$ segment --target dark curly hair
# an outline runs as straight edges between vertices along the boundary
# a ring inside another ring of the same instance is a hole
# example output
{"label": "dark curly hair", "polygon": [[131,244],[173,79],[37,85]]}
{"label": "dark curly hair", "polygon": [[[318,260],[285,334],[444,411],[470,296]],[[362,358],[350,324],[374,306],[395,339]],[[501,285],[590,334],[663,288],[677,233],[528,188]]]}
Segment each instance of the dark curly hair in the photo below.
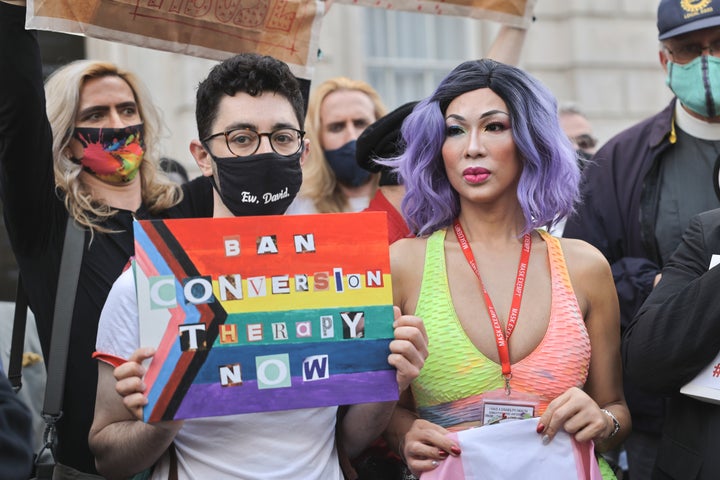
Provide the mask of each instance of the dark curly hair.
{"label": "dark curly hair", "polygon": [[257,96],[267,92],[279,94],[287,98],[294,110],[298,120],[298,125],[303,126],[305,114],[304,99],[301,92],[298,80],[291,72],[287,64],[270,56],[265,56],[253,53],[242,53],[225,60],[211,69],[208,77],[199,84],[196,96],[196,120],[199,138],[203,139],[212,134],[210,130],[217,115],[219,104],[224,95],[233,96],[239,92],[244,92],[252,96]]}

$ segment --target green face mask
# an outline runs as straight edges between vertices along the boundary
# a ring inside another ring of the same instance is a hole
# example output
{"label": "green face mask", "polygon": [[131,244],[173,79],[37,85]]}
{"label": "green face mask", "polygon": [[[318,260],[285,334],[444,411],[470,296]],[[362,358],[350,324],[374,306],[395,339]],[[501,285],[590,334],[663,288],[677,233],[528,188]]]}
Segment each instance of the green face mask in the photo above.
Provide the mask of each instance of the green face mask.
{"label": "green face mask", "polygon": [[666,83],[684,106],[703,117],[714,117],[720,115],[720,59],[713,56],[702,55],[687,64],[679,64],[668,61],[668,74]]}

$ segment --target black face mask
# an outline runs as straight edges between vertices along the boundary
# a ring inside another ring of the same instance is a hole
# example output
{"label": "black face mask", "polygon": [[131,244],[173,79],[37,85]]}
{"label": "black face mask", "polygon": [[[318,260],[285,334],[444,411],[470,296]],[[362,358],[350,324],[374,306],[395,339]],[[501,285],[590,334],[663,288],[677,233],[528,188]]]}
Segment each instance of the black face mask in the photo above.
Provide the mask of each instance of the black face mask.
{"label": "black face mask", "polygon": [[328,163],[335,175],[338,182],[350,187],[357,187],[366,183],[369,178],[371,173],[359,166],[356,159],[356,147],[357,141],[354,140],[347,143],[338,149],[332,150],[323,150]]}
{"label": "black face mask", "polygon": [[213,177],[213,185],[227,208],[236,216],[271,215],[280,215],[284,213],[296,196],[302,183],[302,172],[300,162],[302,150],[294,155],[286,157],[273,152],[253,155],[245,157],[230,157],[220,158],[210,154],[216,164],[218,183]]}

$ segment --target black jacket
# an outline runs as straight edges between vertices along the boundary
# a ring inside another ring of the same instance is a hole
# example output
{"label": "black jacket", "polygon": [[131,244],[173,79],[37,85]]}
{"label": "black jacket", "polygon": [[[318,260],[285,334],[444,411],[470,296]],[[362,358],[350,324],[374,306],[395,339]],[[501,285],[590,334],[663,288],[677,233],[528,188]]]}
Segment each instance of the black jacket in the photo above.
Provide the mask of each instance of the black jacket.
{"label": "black jacket", "polygon": [[632,382],[647,390],[670,395],[660,448],[658,453],[653,480],[678,479],[715,480],[720,478],[720,456],[717,451],[720,440],[720,405],[703,402],[679,393],[679,389],[711,362],[720,350],[720,267],[708,270],[712,254],[720,254],[720,208],[699,215],[693,218],[680,244],[662,271],[662,279],[647,299],[625,332],[622,345],[623,361],[626,374]]}
{"label": "black jacket", "polygon": [[[621,326],[624,330],[651,291],[654,278],[662,266],[654,233],[659,199],[658,178],[660,155],[675,144],[673,120],[675,105],[674,99],[663,111],[623,131],[610,140],[595,154],[583,173],[582,201],[575,214],[566,222],[563,237],[583,239],[598,248],[609,261],[615,282],[621,309]],[[649,433],[660,434],[664,412],[664,398],[638,390],[632,382],[625,381],[625,394],[633,421],[633,429]]]}
{"label": "black jacket", "polygon": [[622,325],[627,325],[651,290],[654,276],[662,268],[654,234],[658,203],[658,172],[660,155],[673,145],[674,141],[672,134],[675,99],[663,111],[621,132],[606,143],[593,157],[583,174],[582,201],[575,214],[569,218],[564,229],[563,237],[583,239],[598,248],[611,264],[621,305]]}
{"label": "black jacket", "polygon": [[0,478],[11,480],[14,479],[23,480],[29,477],[31,471],[33,455],[31,421],[30,412],[13,390],[0,365]]}

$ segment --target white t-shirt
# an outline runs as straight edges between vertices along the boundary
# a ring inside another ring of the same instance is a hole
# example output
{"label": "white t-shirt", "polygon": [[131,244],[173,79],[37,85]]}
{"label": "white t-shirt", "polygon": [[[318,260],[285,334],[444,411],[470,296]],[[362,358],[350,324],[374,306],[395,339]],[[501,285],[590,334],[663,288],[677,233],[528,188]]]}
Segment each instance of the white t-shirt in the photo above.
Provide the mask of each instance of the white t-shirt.
{"label": "white t-shirt", "polygon": [[[335,427],[337,407],[316,408],[191,419],[187,419],[174,441],[177,454],[179,479],[212,479],[279,480],[296,479],[343,480],[335,445]],[[96,345],[97,353],[127,359],[140,346],[137,304],[132,269],[128,269],[114,283],[100,317]],[[169,459],[166,453],[154,470],[152,479],[168,479]]]}

